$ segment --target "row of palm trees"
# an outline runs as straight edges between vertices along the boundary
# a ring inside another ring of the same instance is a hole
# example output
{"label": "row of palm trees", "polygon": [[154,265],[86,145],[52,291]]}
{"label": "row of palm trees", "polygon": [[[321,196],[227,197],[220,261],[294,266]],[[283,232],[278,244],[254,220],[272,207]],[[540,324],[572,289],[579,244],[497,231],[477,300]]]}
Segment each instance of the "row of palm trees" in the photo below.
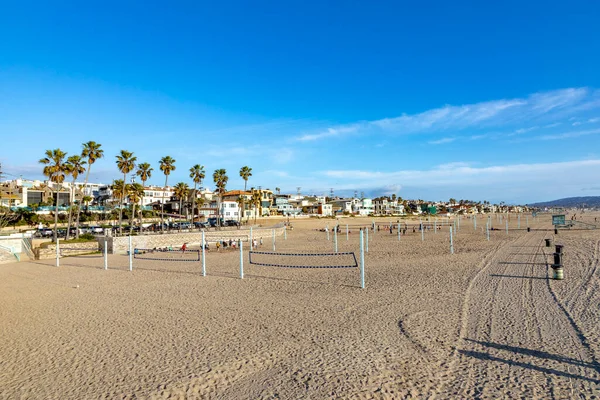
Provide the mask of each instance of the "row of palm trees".
{"label": "row of palm trees", "polygon": [[[84,188],[87,188],[91,167],[96,161],[104,156],[104,152],[100,144],[92,141],[83,144],[81,155],[73,155],[67,158],[67,153],[59,149],[47,150],[44,157],[39,162],[44,165],[43,173],[54,185],[56,197],[54,240],[56,240],[58,219],[58,194],[68,174],[72,177],[71,191],[75,191],[75,181],[85,172]],[[132,205],[132,214],[134,217],[136,204],[140,203],[140,210],[143,205],[144,189],[146,183],[151,177],[154,170],[150,164],[146,162],[136,164],[137,158],[134,153],[126,150],[121,150],[116,157],[117,168],[123,175],[123,179],[115,180],[112,186],[113,196],[120,199],[119,216],[119,231],[122,235],[123,221],[123,205],[126,197]],[[159,169],[165,176],[165,186],[162,193],[161,210],[161,230],[164,231],[164,207],[166,190],[170,174],[176,170],[176,160],[169,156],[164,156],[159,162]],[[213,180],[216,186],[217,200],[217,222],[220,226],[220,213],[222,200],[229,178],[225,169],[216,169],[213,174]],[[201,206],[197,194],[198,188],[206,177],[204,165],[196,164],[189,169],[189,176],[194,183],[192,211]],[[183,199],[188,197],[190,189],[187,183],[179,182],[174,187],[173,191],[180,203],[179,211],[183,206]],[[248,179],[252,176],[252,168],[245,166],[240,169],[239,174],[244,180],[244,191],[246,191]],[[127,175],[134,171],[136,175],[140,177],[142,184],[136,183],[127,184]],[[74,221],[76,229],[76,238],[79,238],[79,230],[80,208],[78,206]],[[260,193],[253,193],[251,204],[260,204]],[[240,195],[238,201],[240,208],[244,210],[245,200],[244,196]],[[70,208],[68,229],[69,233],[72,222],[72,208]],[[90,201],[90,197],[83,197],[81,201]],[[140,212],[140,227],[142,223],[142,216]],[[132,223],[129,229],[133,229]]]}

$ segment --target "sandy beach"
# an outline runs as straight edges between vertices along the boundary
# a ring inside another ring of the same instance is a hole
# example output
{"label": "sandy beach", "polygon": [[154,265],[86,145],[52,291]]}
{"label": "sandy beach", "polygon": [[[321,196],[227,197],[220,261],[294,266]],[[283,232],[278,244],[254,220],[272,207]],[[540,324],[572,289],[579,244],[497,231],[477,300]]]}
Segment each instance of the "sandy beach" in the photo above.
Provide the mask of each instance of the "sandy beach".
{"label": "sandy beach", "polygon": [[[418,398],[596,398],[600,397],[600,230],[562,230],[555,236],[548,213],[535,220],[529,220],[532,231],[527,233],[524,215],[518,231],[516,216],[511,216],[508,235],[494,214],[489,242],[484,231],[486,217],[479,216],[475,230],[472,219],[463,218],[454,238],[455,255],[450,254],[449,226],[422,234],[409,228],[401,238],[385,229],[369,234],[369,252],[365,254],[366,288],[361,290],[358,268],[295,269],[250,265],[245,253],[245,279],[239,279],[239,250],[211,251],[206,254],[207,276],[202,277],[200,263],[134,260],[134,272],[129,272],[127,255],[109,255],[109,269],[105,272],[101,255],[62,258],[58,269],[52,260],[0,264],[0,399],[172,399],[195,398],[233,399]],[[333,244],[320,229],[335,224],[331,219],[292,220],[294,229],[275,242],[278,253],[333,252]],[[371,225],[372,218],[340,218],[339,251],[359,253],[358,225]],[[555,243],[564,245],[565,280],[553,280],[549,264]],[[265,237],[261,251],[272,251],[271,237]],[[345,224],[353,225],[346,240]],[[545,247],[545,238],[552,238],[552,247]],[[397,220],[377,218],[377,224]],[[583,214],[589,221],[600,214]]]}

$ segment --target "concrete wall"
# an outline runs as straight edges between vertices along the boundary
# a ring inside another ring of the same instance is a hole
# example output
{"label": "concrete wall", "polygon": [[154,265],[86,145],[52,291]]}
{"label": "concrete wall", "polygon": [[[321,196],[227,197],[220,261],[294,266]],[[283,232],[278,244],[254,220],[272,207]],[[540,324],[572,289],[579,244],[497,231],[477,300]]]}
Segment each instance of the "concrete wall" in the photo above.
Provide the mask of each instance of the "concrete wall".
{"label": "concrete wall", "polygon": [[[172,233],[132,236],[132,248],[142,248],[147,249],[167,247],[171,246],[175,249],[179,249],[184,243],[188,243],[188,246],[198,246],[201,244],[202,236],[201,232],[192,232],[190,233]],[[205,232],[205,238],[212,247],[216,241],[240,240],[245,242],[249,242],[249,229],[241,229],[238,230],[209,231]],[[98,247],[100,251],[103,251],[105,243],[109,254],[123,254],[127,252],[129,248],[129,237],[107,237],[98,238]],[[272,237],[273,228],[275,231],[275,236],[282,236],[284,233],[284,228],[282,224],[278,224],[276,227],[262,228],[253,228],[253,238],[263,237],[265,241]]]}
{"label": "concrete wall", "polygon": [[[99,242],[88,242],[80,243],[64,244],[64,245],[59,242],[59,248],[61,257],[66,256],[78,255],[87,254],[99,251]],[[54,259],[56,256],[56,245],[52,244],[45,248],[37,248],[34,250],[35,258],[38,259]]]}

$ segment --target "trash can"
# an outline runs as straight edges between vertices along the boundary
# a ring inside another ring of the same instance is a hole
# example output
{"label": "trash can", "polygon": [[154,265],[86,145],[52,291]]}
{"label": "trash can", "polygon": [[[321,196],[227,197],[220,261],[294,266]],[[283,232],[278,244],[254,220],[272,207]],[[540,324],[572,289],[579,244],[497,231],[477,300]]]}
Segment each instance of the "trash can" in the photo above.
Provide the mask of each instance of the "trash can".
{"label": "trash can", "polygon": [[527,232],[530,232],[531,230],[531,228],[529,227],[527,227]]}
{"label": "trash can", "polygon": [[554,230],[554,234],[557,235],[558,234],[558,230],[556,227]]}
{"label": "trash can", "polygon": [[556,269],[553,265],[553,279],[556,280],[562,280],[564,279],[564,275],[562,266],[556,267]]}
{"label": "trash can", "polygon": [[555,250],[557,254],[561,254],[561,255],[565,254],[563,252],[563,247],[565,246],[558,244],[556,245],[555,246]]}
{"label": "trash can", "polygon": [[551,243],[551,239],[549,238],[547,238],[546,237],[545,242],[546,247],[550,247]]}

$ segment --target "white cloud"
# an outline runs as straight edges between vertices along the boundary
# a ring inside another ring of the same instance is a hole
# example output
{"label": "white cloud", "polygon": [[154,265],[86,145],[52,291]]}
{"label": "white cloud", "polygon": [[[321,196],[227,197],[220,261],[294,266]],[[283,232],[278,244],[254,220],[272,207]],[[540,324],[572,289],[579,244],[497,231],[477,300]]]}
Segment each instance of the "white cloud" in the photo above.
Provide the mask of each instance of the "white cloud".
{"label": "white cloud", "polygon": [[[385,186],[392,182],[397,182],[403,186],[422,187],[436,187],[454,185],[475,187],[483,185],[498,185],[505,187],[527,183],[529,185],[554,185],[562,180],[571,184],[577,183],[588,186],[590,181],[595,181],[600,169],[600,159],[550,163],[501,165],[482,167],[473,167],[468,163],[461,162],[441,165],[430,170],[404,170],[389,172],[354,170],[330,170],[322,172],[323,175],[340,181],[339,189],[357,188],[372,188]],[[528,186],[531,191],[534,186]]]}
{"label": "white cloud", "polygon": [[428,143],[433,145],[437,145],[449,143],[453,142],[457,139],[455,138],[441,138],[443,139],[429,141]]}
{"label": "white cloud", "polygon": [[[368,121],[361,121],[345,125],[341,125],[314,132],[301,135],[295,140],[304,141],[312,141],[332,137],[352,135],[395,134],[407,134],[444,132],[450,130],[455,132],[466,129],[477,129],[493,127],[500,128],[511,128],[515,133],[520,134],[536,129],[540,126],[531,122],[541,122],[546,129],[560,125],[559,119],[563,120],[583,111],[600,108],[600,92],[590,90],[586,88],[569,88],[545,92],[535,93],[523,98],[496,100],[466,105],[456,106],[448,105],[411,115],[403,114],[397,117]],[[524,124],[532,125],[527,128],[517,128]]]}
{"label": "white cloud", "polygon": [[268,152],[271,154],[269,154],[273,161],[279,164],[284,164],[289,162],[293,160],[294,156],[294,151],[288,148],[282,148],[280,149],[273,149]]}

